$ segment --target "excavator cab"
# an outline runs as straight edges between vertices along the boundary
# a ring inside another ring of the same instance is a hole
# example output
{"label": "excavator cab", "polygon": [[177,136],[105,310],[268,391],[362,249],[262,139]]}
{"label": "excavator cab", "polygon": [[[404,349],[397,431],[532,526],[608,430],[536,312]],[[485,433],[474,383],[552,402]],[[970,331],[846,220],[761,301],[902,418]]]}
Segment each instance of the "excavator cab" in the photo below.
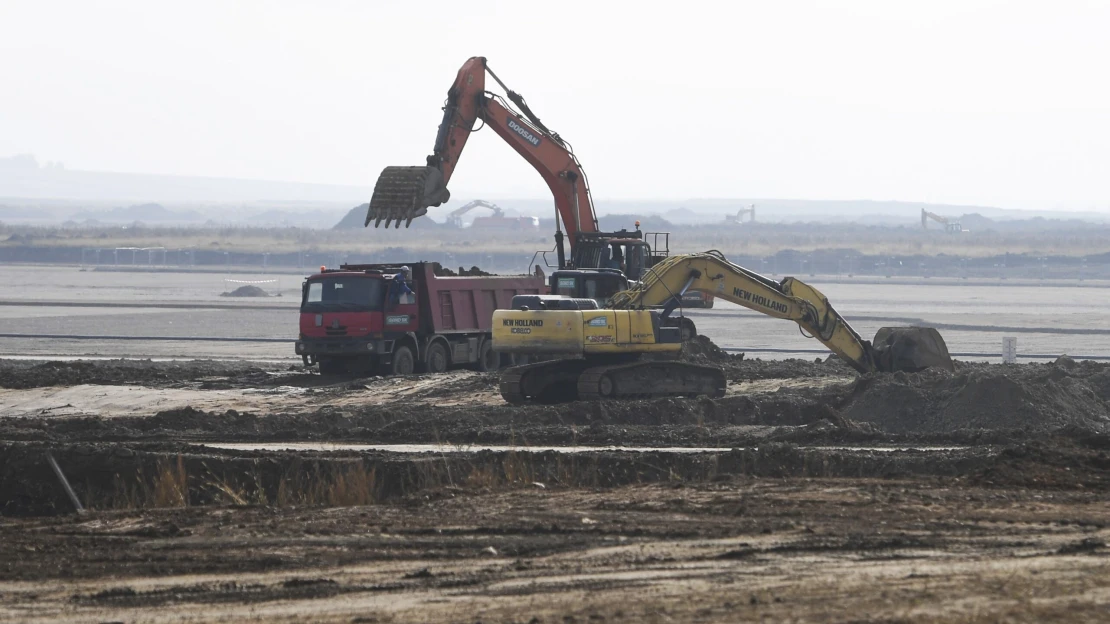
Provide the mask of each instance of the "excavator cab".
{"label": "excavator cab", "polygon": [[589,299],[595,301],[599,308],[604,308],[610,297],[618,292],[626,290],[629,285],[628,280],[618,269],[606,268],[577,270],[573,269],[558,270],[552,273],[549,284],[552,295],[576,299]]}
{"label": "excavator cab", "polygon": [[[630,281],[639,281],[647,271],[669,253],[669,249],[654,249],[644,238],[644,234],[638,229],[631,231],[578,233],[573,247],[572,266],[579,269],[601,268],[620,270]],[[650,233],[649,235],[665,241],[669,238],[669,233]]]}

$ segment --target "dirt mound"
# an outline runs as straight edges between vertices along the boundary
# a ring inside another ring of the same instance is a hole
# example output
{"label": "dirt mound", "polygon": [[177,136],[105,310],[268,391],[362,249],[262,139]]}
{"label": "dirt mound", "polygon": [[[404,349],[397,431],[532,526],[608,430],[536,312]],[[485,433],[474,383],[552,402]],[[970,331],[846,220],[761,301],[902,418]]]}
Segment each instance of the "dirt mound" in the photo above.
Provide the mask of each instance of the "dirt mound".
{"label": "dirt mound", "polygon": [[848,365],[835,358],[827,360],[802,360],[798,359],[776,360],[762,360],[758,358],[747,359],[744,353],[730,354],[718,346],[707,336],[698,335],[691,341],[684,343],[679,357],[683,361],[707,365],[715,365],[722,368],[730,382],[736,382],[771,379],[786,379],[820,377],[850,377],[856,374]]}
{"label": "dirt mound", "polygon": [[743,359],[737,356],[730,356],[731,360],[723,367],[729,382],[738,382],[775,379],[791,379],[833,377],[853,377],[857,374],[851,367],[836,359],[828,361],[819,360],[815,361],[794,359],[780,360]]}
{"label": "dirt mound", "polygon": [[267,297],[271,296],[268,292],[261,288],[253,285],[244,285],[232,291],[221,293],[220,296],[225,297]]}
{"label": "dirt mound", "polygon": [[856,383],[842,408],[842,415],[849,420],[871,423],[891,433],[943,433],[966,429],[979,430],[1019,430],[1031,432],[1044,432],[1071,429],[1100,432],[1110,430],[1110,407],[1105,398],[1106,370],[1074,363],[1066,366],[1058,364],[1013,366],[1007,367],[961,364],[954,374],[934,369],[914,374],[875,375],[863,377]]}
{"label": "dirt mound", "polygon": [[457,272],[443,266],[438,263],[433,263],[433,272],[438,277],[473,277],[494,276],[495,274],[484,271],[477,266],[473,266],[469,269],[465,269],[460,266]]}
{"label": "dirt mound", "polygon": [[[698,335],[692,340],[683,344],[680,356],[684,361],[706,363],[704,362],[720,363],[730,361],[731,356],[719,347],[710,339],[706,336],[702,335]],[[744,358],[742,354],[738,358],[740,359]]]}

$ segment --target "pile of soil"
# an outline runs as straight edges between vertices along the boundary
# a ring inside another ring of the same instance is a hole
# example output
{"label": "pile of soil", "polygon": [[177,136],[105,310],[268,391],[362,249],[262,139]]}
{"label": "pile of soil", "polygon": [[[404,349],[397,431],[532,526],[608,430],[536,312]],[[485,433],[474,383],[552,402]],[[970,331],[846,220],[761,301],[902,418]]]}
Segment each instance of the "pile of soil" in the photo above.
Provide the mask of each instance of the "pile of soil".
{"label": "pile of soil", "polygon": [[268,292],[261,288],[253,285],[244,285],[232,291],[221,293],[220,296],[225,297],[267,297],[271,296]]}
{"label": "pile of soil", "polygon": [[[698,335],[693,339],[683,344],[679,357],[684,361],[703,364],[710,363],[723,363],[731,361],[733,357],[723,350],[705,335]],[[736,359],[741,361],[745,355],[739,354]]]}
{"label": "pile of soil", "polygon": [[469,269],[465,269],[460,266],[457,272],[443,266],[438,263],[433,263],[433,273],[438,277],[476,277],[493,276],[496,274],[483,271],[478,266],[473,266]]}
{"label": "pile of soil", "polygon": [[945,433],[963,429],[986,430],[1019,430],[1029,432],[1046,432],[1070,429],[1097,432],[1110,432],[1110,365],[1091,362],[1076,363],[1070,360],[1062,360],[1058,363],[1009,366],[959,363],[954,373],[938,370],[929,370],[914,374],[873,375],[861,377],[854,385],[840,412],[845,419],[869,423],[891,433]]}
{"label": "pile of soil", "polygon": [[824,377],[853,377],[857,374],[850,366],[836,358],[808,360],[795,359],[777,360],[762,360],[758,358],[746,358],[744,353],[728,353],[715,344],[711,339],[703,335],[698,335],[692,340],[684,344],[679,356],[681,361],[704,365],[714,365],[723,369],[729,382],[737,382],[772,379],[786,379]]}

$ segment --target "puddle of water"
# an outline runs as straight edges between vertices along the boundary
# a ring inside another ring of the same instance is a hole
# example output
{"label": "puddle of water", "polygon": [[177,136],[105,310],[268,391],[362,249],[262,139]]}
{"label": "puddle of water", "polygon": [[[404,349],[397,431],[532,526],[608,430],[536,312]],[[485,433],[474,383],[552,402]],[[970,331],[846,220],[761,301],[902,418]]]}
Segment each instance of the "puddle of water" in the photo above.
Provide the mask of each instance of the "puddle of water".
{"label": "puddle of water", "polygon": [[[199,445],[219,449],[249,451],[371,451],[403,453],[473,453],[482,451],[503,452],[538,453],[550,451],[562,453],[587,453],[603,451],[685,453],[714,453],[731,451],[734,447],[636,447],[614,446],[517,446],[426,444],[360,444],[313,442],[279,442],[275,443],[204,443]],[[955,446],[943,447],[862,447],[835,446],[800,447],[815,450],[874,452],[912,451],[919,452],[936,452],[962,450],[968,448]],[[759,447],[737,447],[737,450],[757,450]]]}
{"label": "puddle of water", "polygon": [[240,391],[245,394],[270,395],[290,395],[305,394],[307,389],[302,387],[292,386],[278,386],[270,388],[245,388]]}

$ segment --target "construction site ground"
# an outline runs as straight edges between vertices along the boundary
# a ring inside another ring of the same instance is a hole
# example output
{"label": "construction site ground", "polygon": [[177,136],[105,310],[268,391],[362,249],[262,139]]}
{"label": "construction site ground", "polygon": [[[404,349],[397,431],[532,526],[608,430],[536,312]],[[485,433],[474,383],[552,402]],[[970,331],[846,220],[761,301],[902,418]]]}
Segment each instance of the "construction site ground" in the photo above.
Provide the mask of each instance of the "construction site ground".
{"label": "construction site ground", "polygon": [[[701,337],[682,357],[723,367],[731,384],[725,398],[508,406],[498,397],[496,375],[464,370],[406,377],[325,378],[296,364],[234,361],[0,361],[0,621],[641,622],[831,621],[882,622],[1105,621],[1110,612],[1110,365],[1072,361],[1011,365],[959,362],[956,370],[861,377],[842,363],[820,359],[770,361],[728,355]],[[55,458],[86,510],[79,515],[50,466]]]}

